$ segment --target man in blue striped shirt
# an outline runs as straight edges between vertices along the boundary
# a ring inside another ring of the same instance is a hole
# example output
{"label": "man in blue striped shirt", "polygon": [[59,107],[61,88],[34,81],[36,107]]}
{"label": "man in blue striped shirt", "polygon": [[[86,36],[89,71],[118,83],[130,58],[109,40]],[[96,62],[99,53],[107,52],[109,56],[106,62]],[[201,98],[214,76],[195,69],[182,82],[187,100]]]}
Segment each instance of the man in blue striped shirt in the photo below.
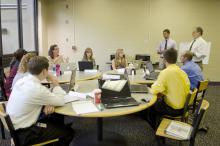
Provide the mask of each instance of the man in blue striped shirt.
{"label": "man in blue striped shirt", "polygon": [[190,89],[193,90],[195,88],[197,88],[199,82],[203,80],[203,76],[201,70],[201,68],[197,65],[199,64],[197,64],[192,61],[193,55],[194,54],[189,51],[186,51],[182,56],[181,54],[181,59],[180,57],[182,64],[183,62],[183,66],[180,68],[184,71],[185,71],[188,76],[188,77],[190,81]]}

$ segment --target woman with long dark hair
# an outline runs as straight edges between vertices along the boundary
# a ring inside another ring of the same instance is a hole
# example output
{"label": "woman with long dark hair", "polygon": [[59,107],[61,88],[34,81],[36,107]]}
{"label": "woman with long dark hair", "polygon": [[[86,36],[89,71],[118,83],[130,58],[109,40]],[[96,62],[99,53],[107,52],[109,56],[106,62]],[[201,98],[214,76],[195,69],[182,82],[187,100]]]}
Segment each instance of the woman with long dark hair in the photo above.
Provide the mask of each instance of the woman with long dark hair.
{"label": "woman with long dark hair", "polygon": [[55,64],[56,65],[57,64],[61,64],[65,62],[69,62],[67,60],[65,61],[62,55],[59,54],[59,49],[58,45],[54,44],[55,45],[51,45],[49,49],[48,55],[50,55],[46,58],[49,60],[49,65],[51,66]]}
{"label": "woman with long dark hair", "polygon": [[22,58],[27,52],[26,50],[22,49],[18,49],[15,53],[14,51],[14,56],[10,64],[10,72],[8,77],[6,77],[4,86],[6,93],[7,97],[9,97],[11,92],[12,83],[14,78],[17,73],[20,62]]}

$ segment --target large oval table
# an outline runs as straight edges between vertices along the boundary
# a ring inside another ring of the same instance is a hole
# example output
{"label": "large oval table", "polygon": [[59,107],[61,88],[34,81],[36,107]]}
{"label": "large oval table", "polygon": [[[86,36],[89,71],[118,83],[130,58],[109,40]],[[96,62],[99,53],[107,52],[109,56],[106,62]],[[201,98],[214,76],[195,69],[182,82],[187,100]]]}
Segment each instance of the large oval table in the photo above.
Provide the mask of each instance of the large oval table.
{"label": "large oval table", "polygon": [[[76,83],[78,82],[97,79],[103,74],[100,71],[96,72],[90,72],[76,71],[76,75],[75,79]],[[57,77],[58,80],[60,84],[62,84],[69,83],[70,81],[72,72],[71,71],[67,71],[65,72],[61,75]],[[46,80],[43,80],[42,82],[43,84],[47,84],[50,83]]]}
{"label": "large oval table", "polygon": [[[124,146],[126,145],[126,141],[123,137],[123,136],[117,133],[112,132],[108,131],[103,131],[103,118],[121,116],[130,114],[138,112],[148,108],[153,105],[156,101],[157,98],[151,94],[139,94],[135,93],[137,94],[132,94],[132,97],[136,99],[141,104],[137,106],[119,108],[109,109],[105,109],[102,111],[97,112],[93,113],[82,114],[80,115],[76,114],[72,107],[72,106],[71,102],[62,107],[57,107],[55,110],[56,113],[68,116],[80,117],[91,118],[96,118],[97,120],[97,132],[93,132],[84,134],[78,137],[75,141],[74,145],[79,146]],[[98,88],[98,81],[96,80],[88,80],[86,81],[80,82],[78,83],[79,87],[77,91],[80,92],[91,92],[93,89]],[[143,98],[148,101],[150,102],[147,103],[141,102],[141,98],[142,100]]]}

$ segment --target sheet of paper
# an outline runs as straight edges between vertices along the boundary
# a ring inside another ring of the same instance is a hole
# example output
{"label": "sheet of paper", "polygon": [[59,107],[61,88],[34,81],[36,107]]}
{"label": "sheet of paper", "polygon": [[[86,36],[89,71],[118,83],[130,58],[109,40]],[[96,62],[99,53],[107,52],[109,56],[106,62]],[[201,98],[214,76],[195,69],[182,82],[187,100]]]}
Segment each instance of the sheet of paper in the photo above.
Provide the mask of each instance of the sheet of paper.
{"label": "sheet of paper", "polygon": [[73,102],[72,105],[73,109],[76,113],[77,114],[82,114],[96,112],[100,111],[98,109],[98,108],[94,105],[92,101],[75,101],[77,102]]}
{"label": "sheet of paper", "polygon": [[121,68],[123,69],[117,69],[117,73],[122,74],[126,73],[125,72],[125,68]]}
{"label": "sheet of paper", "polygon": [[120,79],[120,75],[115,75],[103,74],[103,75],[102,79],[105,80],[119,80]]}
{"label": "sheet of paper", "polygon": [[86,100],[86,97],[89,96],[93,98],[94,98],[94,93],[93,92],[87,93],[82,93],[70,91],[64,98],[65,102],[66,103],[75,101],[80,100]]}
{"label": "sheet of paper", "polygon": [[85,68],[84,73],[97,73],[99,71],[95,69],[86,69]]}
{"label": "sheet of paper", "polygon": [[112,81],[109,80],[105,81],[105,82],[102,87],[104,89],[105,89],[113,91],[120,92],[124,87],[127,81],[128,80],[122,80]]}

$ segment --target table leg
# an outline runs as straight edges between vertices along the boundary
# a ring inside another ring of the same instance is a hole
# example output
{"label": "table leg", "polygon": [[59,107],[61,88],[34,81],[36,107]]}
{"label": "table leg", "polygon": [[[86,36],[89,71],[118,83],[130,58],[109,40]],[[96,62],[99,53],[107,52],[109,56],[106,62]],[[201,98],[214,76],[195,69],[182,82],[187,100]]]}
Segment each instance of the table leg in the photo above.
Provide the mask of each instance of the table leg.
{"label": "table leg", "polygon": [[102,141],[103,139],[103,119],[101,118],[97,118],[97,139],[98,141]]}
{"label": "table leg", "polygon": [[96,119],[97,121],[97,131],[92,131],[88,133],[83,134],[78,137],[74,140],[74,146],[114,146],[126,146],[126,142],[123,136],[117,133],[108,131],[103,131],[103,117],[102,119],[101,117]]}

